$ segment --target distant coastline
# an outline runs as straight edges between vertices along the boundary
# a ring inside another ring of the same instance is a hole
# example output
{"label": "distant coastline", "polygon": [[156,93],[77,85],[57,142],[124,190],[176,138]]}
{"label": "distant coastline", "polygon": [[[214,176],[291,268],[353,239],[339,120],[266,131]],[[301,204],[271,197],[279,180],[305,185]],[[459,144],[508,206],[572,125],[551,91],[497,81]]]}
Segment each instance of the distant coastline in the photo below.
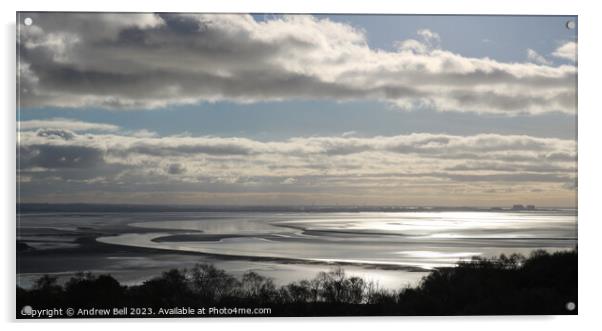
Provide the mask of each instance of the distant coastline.
{"label": "distant coastline", "polygon": [[494,212],[498,211],[511,212],[531,211],[535,210],[540,211],[577,211],[577,207],[533,207],[533,209],[519,209],[515,206],[499,207],[477,207],[421,206],[330,206],[326,205],[322,206],[272,206],[248,205],[244,206],[228,205],[217,205],[213,206],[205,205],[158,205],[136,204],[102,204],[80,203],[17,203],[16,207],[17,213],[62,212],[309,212],[307,213],[317,212],[321,213],[328,212],[431,212],[454,211],[489,211]]}

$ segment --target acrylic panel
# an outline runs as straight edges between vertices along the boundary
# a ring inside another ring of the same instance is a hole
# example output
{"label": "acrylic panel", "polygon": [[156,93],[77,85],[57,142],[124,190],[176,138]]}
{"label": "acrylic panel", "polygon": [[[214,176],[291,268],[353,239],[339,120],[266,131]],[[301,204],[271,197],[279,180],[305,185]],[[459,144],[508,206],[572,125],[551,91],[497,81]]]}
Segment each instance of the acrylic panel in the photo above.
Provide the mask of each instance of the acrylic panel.
{"label": "acrylic panel", "polygon": [[577,315],[577,16],[389,15],[19,12],[17,16],[17,318],[162,318],[316,316],[497,315]]}

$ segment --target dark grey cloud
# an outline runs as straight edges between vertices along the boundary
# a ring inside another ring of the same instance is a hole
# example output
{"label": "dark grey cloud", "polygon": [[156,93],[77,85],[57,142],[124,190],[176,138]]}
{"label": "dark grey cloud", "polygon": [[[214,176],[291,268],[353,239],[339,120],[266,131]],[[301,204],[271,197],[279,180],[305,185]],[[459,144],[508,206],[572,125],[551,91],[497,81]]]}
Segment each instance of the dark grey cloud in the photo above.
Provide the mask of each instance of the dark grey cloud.
{"label": "dark grey cloud", "polygon": [[526,173],[513,173],[511,174],[503,174],[481,175],[471,175],[445,174],[440,176],[453,180],[465,182],[468,181],[473,182],[503,182],[507,183],[528,182],[550,182],[565,183],[571,180],[571,176],[552,174]]}
{"label": "dark grey cloud", "polygon": [[186,172],[186,168],[181,164],[177,163],[173,163],[169,165],[168,164],[167,171],[168,173],[173,175],[177,175],[182,174]]}
{"label": "dark grey cloud", "polygon": [[66,140],[70,140],[74,138],[75,136],[73,132],[67,130],[59,129],[41,129],[36,132],[36,136],[43,137],[55,137]]}
{"label": "dark grey cloud", "polygon": [[495,171],[514,172],[518,171],[535,172],[563,173],[576,171],[575,165],[560,166],[547,164],[525,164],[517,163],[513,164],[501,163],[491,163],[475,162],[473,163],[466,163],[457,165],[450,167],[444,169],[447,171],[468,171],[472,172],[477,171]]}
{"label": "dark grey cloud", "polygon": [[35,168],[37,167],[50,169],[73,168],[94,168],[103,163],[103,151],[97,148],[91,147],[72,145],[31,145],[27,146],[20,146],[18,155],[19,161],[19,165],[21,169]]}
{"label": "dark grey cloud", "polygon": [[120,151],[112,151],[112,153],[123,153],[127,154],[131,153],[148,155],[153,156],[162,156],[185,155],[198,154],[221,155],[248,155],[254,152],[250,147],[240,144],[223,142],[219,142],[203,144],[202,142],[195,144],[162,145],[155,145],[151,143],[137,143],[133,145],[126,150]]}

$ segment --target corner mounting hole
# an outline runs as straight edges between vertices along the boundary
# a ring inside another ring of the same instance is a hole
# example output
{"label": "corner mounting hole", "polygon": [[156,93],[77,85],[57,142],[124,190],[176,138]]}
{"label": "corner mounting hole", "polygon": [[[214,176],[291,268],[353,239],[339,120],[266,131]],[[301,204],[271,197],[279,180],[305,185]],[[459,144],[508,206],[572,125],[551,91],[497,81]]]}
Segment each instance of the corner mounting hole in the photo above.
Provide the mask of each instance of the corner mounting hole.
{"label": "corner mounting hole", "polygon": [[24,24],[27,26],[31,26],[33,24],[33,20],[29,17],[26,17],[24,20]]}
{"label": "corner mounting hole", "polygon": [[566,22],[566,28],[572,30],[576,28],[576,22],[572,20],[570,20]]}
{"label": "corner mounting hole", "polygon": [[566,303],[566,309],[569,311],[574,311],[576,307],[576,304],[573,302],[570,302]]}

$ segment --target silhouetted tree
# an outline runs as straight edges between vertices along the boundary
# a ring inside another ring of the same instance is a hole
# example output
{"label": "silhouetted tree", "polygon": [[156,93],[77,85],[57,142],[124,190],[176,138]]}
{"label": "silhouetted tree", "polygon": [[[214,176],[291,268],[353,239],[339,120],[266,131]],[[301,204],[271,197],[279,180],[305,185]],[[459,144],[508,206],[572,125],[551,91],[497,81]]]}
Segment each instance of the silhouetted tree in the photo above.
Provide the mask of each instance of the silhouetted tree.
{"label": "silhouetted tree", "polygon": [[125,300],[125,287],[120,285],[119,282],[109,275],[103,275],[95,276],[90,273],[80,273],[73,277],[64,285],[65,295],[71,303],[79,307],[109,307],[113,306],[115,302],[119,302]]}
{"label": "silhouetted tree", "polygon": [[215,302],[227,296],[233,295],[237,292],[240,285],[238,280],[224,271],[216,268],[212,265],[206,264],[196,264],[191,271],[191,280],[193,290],[199,295],[202,302]]}
{"label": "silhouetted tree", "polygon": [[109,275],[76,274],[62,286],[57,283],[57,278],[45,275],[39,278],[30,289],[17,288],[17,310],[26,305],[44,308],[67,306],[72,307],[161,307],[218,305],[222,307],[249,307],[253,306],[272,307],[275,316],[372,315],[463,315],[486,314],[575,314],[578,310],[568,311],[565,306],[569,302],[577,303],[577,250],[550,254],[544,251],[535,251],[528,258],[515,254],[488,259],[478,258],[459,262],[457,267],[436,269],[423,278],[418,286],[404,288],[398,291],[382,289],[374,282],[367,282],[359,277],[348,277],[341,267],[318,273],[314,278],[276,287],[272,279],[253,272],[246,272],[240,280],[213,265],[199,264],[188,270],[172,269],[139,285],[124,286]]}

